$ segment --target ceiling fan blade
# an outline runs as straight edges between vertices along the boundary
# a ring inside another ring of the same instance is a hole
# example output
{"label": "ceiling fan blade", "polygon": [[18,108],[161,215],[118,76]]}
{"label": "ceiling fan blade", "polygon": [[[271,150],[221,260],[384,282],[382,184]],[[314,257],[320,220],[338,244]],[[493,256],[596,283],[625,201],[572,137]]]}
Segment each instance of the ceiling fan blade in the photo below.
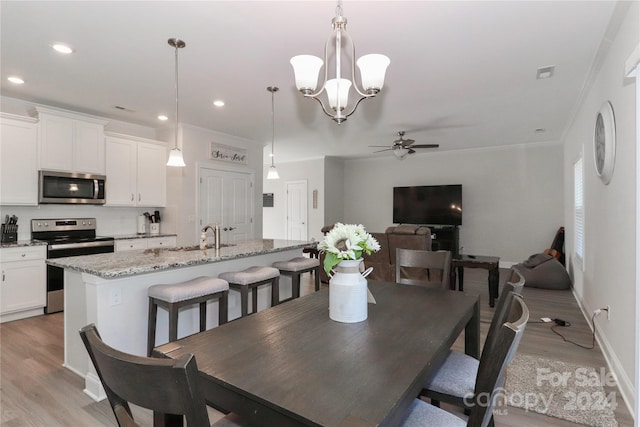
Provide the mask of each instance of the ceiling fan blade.
{"label": "ceiling fan blade", "polygon": [[409,154],[413,154],[417,152],[411,148],[409,148],[408,153]]}
{"label": "ceiling fan blade", "polygon": [[377,153],[381,152],[395,150],[392,148],[386,148],[386,149],[374,151],[374,153]]}
{"label": "ceiling fan blade", "polygon": [[415,140],[411,139],[407,139],[403,140],[403,146],[407,146],[411,145],[415,143]]}
{"label": "ceiling fan blade", "polygon": [[389,146],[388,145],[382,146],[376,146],[370,145],[367,147],[374,148],[389,148]]}
{"label": "ceiling fan blade", "polygon": [[439,146],[439,144],[420,144],[416,145],[413,145],[412,148],[438,148]]}

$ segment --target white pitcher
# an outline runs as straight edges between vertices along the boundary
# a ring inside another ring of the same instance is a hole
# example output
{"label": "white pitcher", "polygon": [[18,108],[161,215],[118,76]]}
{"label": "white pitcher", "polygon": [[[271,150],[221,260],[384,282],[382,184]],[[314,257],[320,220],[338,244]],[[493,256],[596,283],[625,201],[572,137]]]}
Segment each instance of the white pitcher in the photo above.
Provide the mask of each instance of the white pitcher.
{"label": "white pitcher", "polygon": [[360,265],[363,260],[359,259],[357,260],[342,260],[335,268],[334,273],[329,282],[329,315],[332,320],[344,323],[354,323],[366,320],[368,315],[367,300],[368,295],[367,280],[364,278],[372,271],[371,267],[361,274],[360,269]]}

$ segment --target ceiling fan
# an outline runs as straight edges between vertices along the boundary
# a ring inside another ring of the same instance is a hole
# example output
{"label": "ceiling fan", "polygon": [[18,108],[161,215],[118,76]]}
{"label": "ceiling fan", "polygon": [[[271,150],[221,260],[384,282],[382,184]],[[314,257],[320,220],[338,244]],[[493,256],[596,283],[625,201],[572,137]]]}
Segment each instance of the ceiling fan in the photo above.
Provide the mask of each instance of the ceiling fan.
{"label": "ceiling fan", "polygon": [[399,139],[395,140],[391,146],[368,146],[373,148],[379,147],[384,149],[375,151],[375,153],[386,151],[393,151],[393,154],[400,160],[404,159],[407,155],[416,153],[415,149],[422,148],[438,148],[440,144],[414,144],[416,140],[410,139],[404,139],[405,131],[399,131],[398,133]]}

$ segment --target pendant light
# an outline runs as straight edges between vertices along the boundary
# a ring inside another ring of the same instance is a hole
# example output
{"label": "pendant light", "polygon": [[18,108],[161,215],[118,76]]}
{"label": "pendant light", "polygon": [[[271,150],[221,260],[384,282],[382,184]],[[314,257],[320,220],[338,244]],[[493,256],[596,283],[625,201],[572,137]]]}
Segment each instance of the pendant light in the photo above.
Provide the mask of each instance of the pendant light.
{"label": "pendant light", "polygon": [[178,49],[184,48],[187,44],[183,41],[176,38],[171,38],[167,41],[169,45],[175,48],[175,124],[174,147],[170,152],[167,166],[180,167],[184,167],[186,166],[184,162],[182,153],[178,146],[178,134],[179,112],[179,102],[178,79]]}
{"label": "pendant light", "polygon": [[[336,14],[332,21],[333,33],[326,42],[324,60],[312,55],[300,55],[292,57],[290,62],[294,69],[296,87],[303,96],[316,100],[321,106],[323,112],[338,124],[343,123],[356,109],[362,100],[375,97],[383,88],[386,70],[391,61],[386,55],[374,54],[364,55],[355,61],[355,45],[346,32],[347,19],[343,16],[342,1],[338,0]],[[348,95],[352,87],[357,93],[359,97],[348,109]],[[320,69],[325,65],[323,82],[320,88],[316,91]],[[360,70],[360,76],[361,88],[356,82],[356,64]],[[350,69],[343,73],[342,66],[342,59],[349,64]],[[323,91],[326,92],[326,101],[319,98]],[[334,67],[330,67],[330,60],[334,63]],[[333,75],[330,75],[329,68],[332,68]],[[345,57],[343,58],[343,44]]]}
{"label": "pendant light", "polygon": [[279,175],[276,168],[274,164],[274,151],[275,129],[275,125],[274,102],[274,93],[278,91],[279,87],[274,86],[267,87],[267,91],[271,92],[271,98],[272,120],[272,131],[271,154],[270,153],[271,161],[271,165],[268,172],[267,177],[268,180],[272,180],[279,179]]}

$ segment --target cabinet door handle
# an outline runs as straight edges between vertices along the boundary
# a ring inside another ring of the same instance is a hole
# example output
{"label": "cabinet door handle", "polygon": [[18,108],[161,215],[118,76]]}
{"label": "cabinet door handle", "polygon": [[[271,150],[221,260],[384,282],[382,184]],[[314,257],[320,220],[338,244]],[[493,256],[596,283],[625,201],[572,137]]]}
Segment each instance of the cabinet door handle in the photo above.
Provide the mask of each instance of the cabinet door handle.
{"label": "cabinet door handle", "polygon": [[141,201],[141,195],[139,192],[138,197],[138,201]]}
{"label": "cabinet door handle", "polygon": [[2,274],[2,280],[4,283],[5,279],[5,272],[3,269]]}
{"label": "cabinet door handle", "polygon": [[131,200],[133,203],[134,199],[134,193],[131,193]]}

